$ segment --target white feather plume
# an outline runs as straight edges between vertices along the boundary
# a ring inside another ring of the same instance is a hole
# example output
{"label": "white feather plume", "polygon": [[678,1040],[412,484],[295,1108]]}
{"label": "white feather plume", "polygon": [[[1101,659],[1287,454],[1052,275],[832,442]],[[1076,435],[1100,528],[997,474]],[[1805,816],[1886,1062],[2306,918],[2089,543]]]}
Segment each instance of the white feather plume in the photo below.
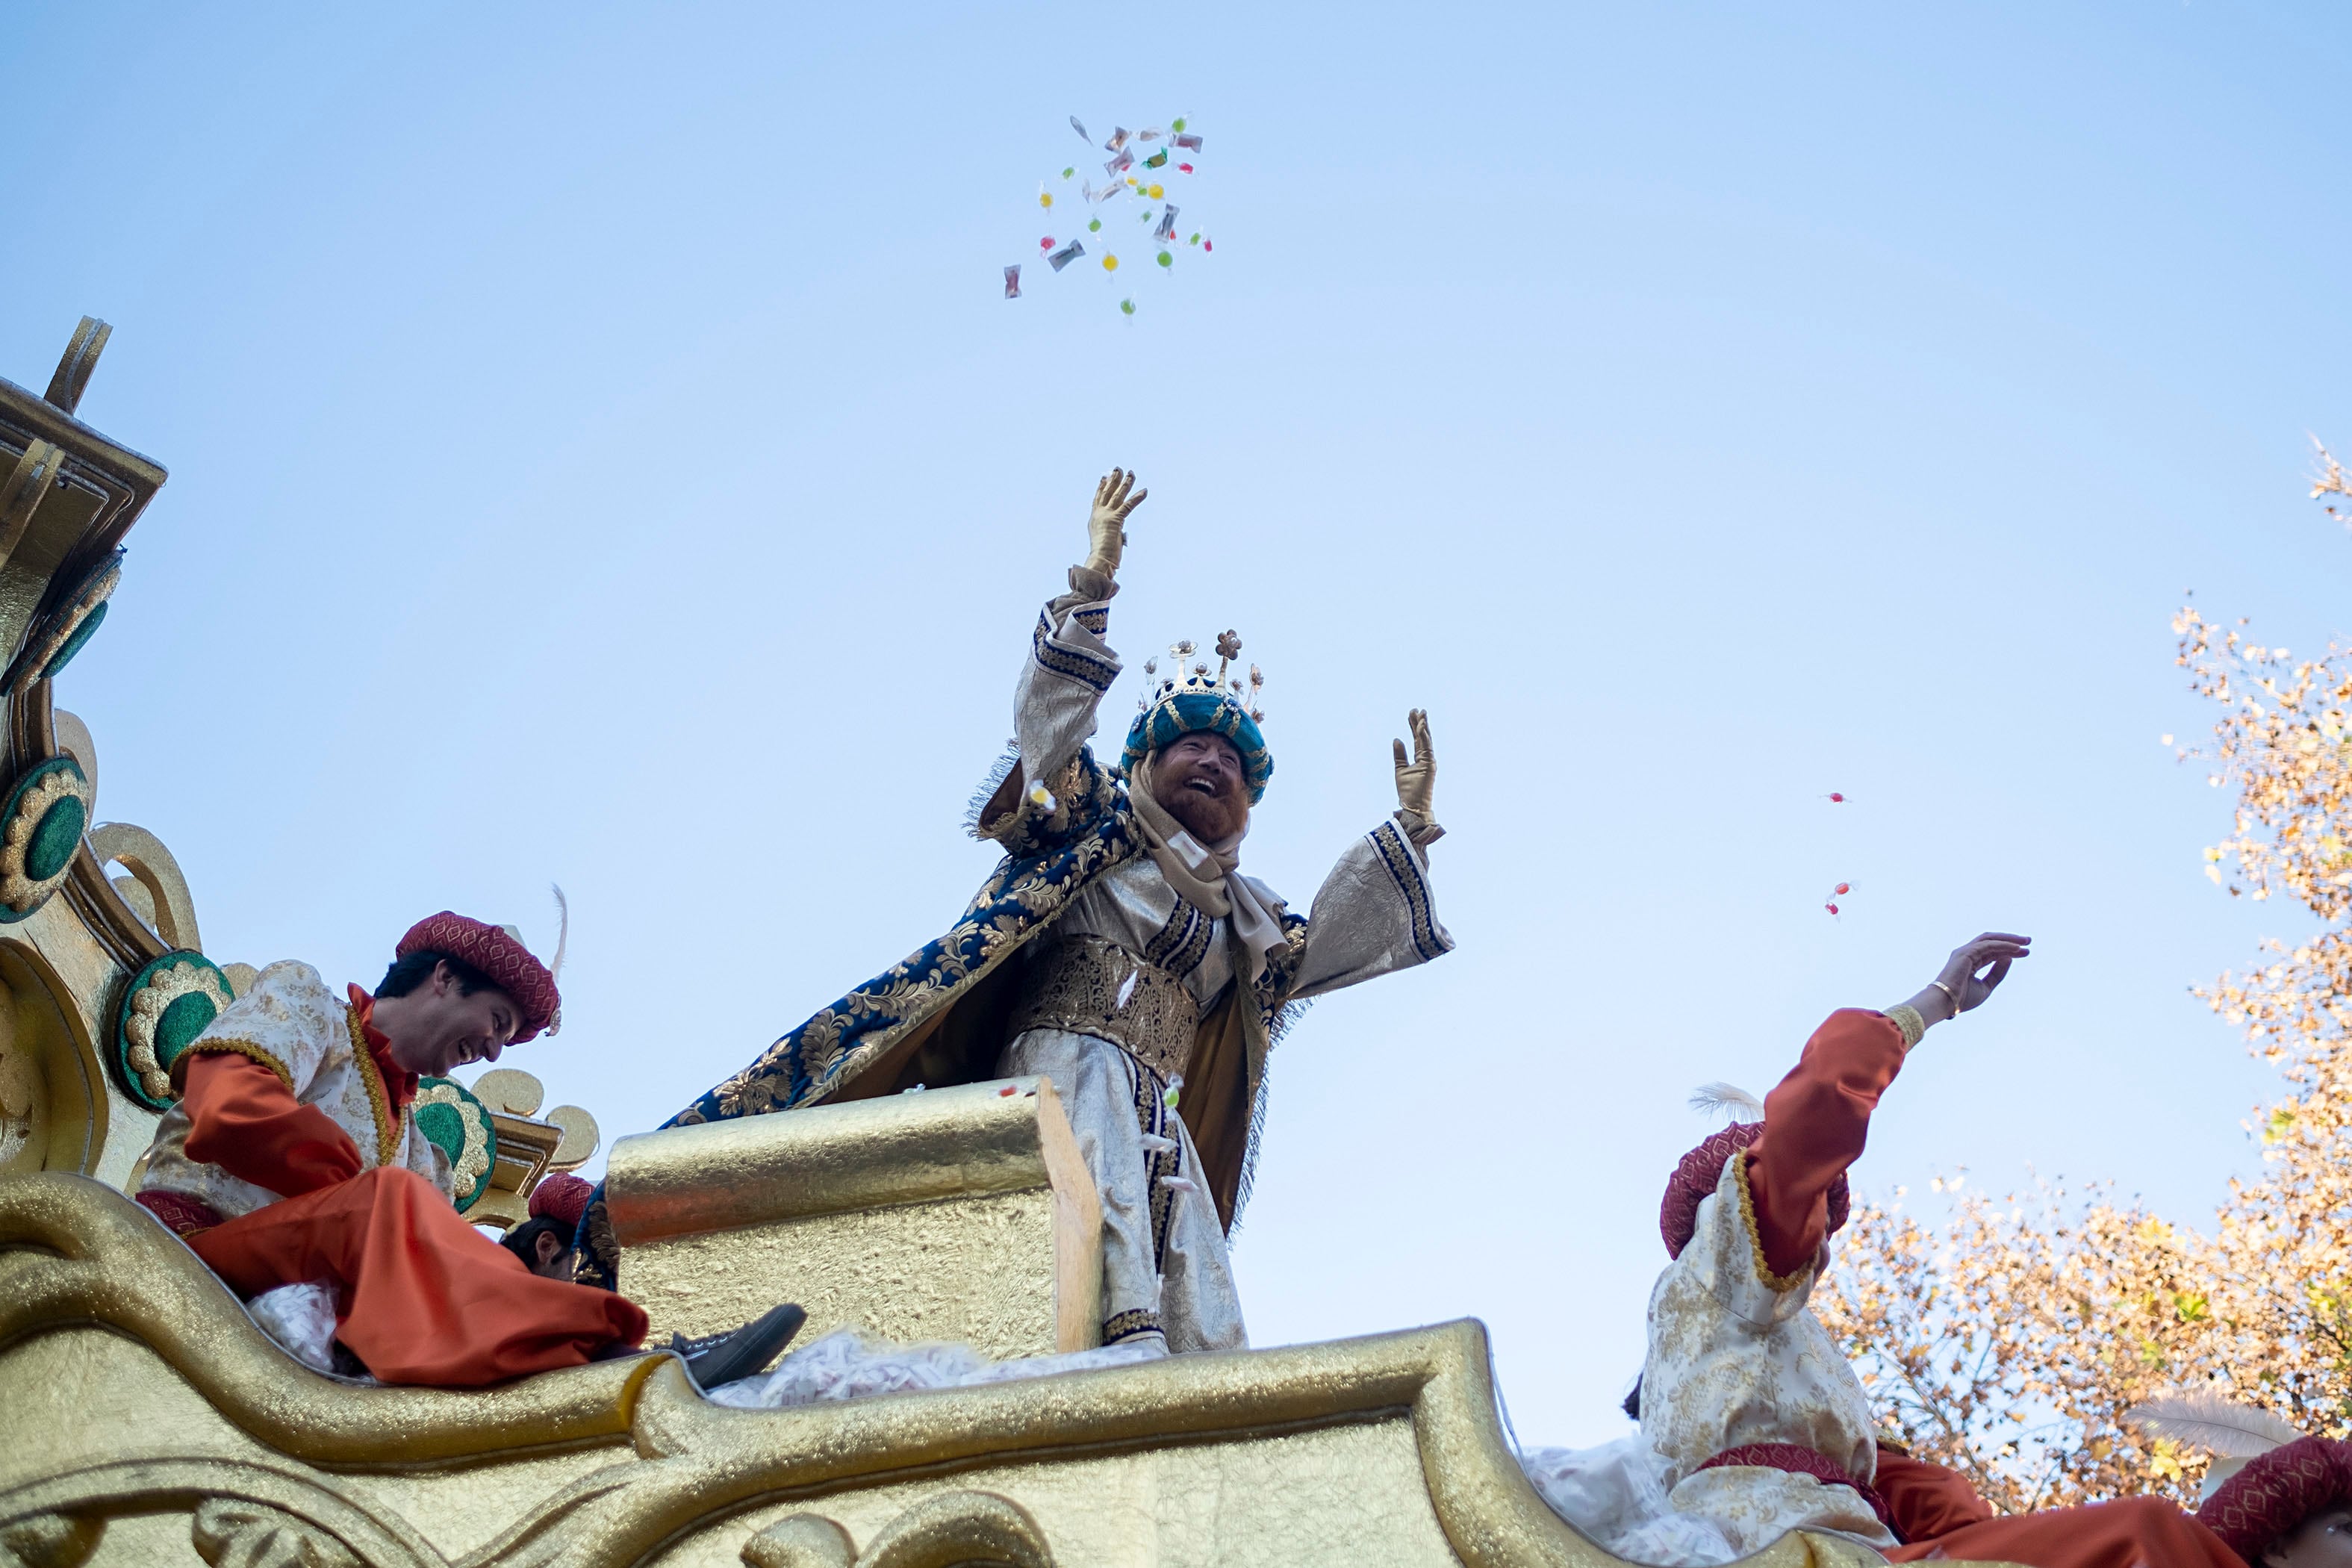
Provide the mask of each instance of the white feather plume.
{"label": "white feather plume", "polygon": [[2277,1415],[2210,1394],[2180,1393],[2137,1405],[2122,1412],[2121,1419],[2160,1437],[2224,1458],[2251,1458],[2300,1437],[2303,1434]]}
{"label": "white feather plume", "polygon": [[565,960],[569,921],[568,900],[561,886],[551,882],[551,888],[559,910],[559,939],[550,968],[551,980],[559,981]]}
{"label": "white feather plume", "polygon": [[1760,1100],[1745,1090],[1725,1082],[1717,1081],[1703,1085],[1693,1090],[1687,1101],[1689,1109],[1709,1116],[1725,1115],[1735,1121],[1755,1121],[1763,1119],[1764,1107]]}
{"label": "white feather plume", "polygon": [[[568,900],[560,885],[551,882],[551,890],[559,910],[559,939],[550,967],[551,983],[559,980],[564,963],[568,941],[569,912]],[[562,1026],[562,1010],[560,1003],[546,1026],[546,1032],[551,1037],[559,1033]]]}

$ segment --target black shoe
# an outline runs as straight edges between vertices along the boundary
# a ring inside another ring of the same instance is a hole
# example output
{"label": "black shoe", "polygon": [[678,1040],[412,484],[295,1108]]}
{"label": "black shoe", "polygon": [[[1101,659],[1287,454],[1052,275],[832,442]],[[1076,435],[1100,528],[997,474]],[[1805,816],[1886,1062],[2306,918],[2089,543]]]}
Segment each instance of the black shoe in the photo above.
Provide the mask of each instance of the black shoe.
{"label": "black shoe", "polygon": [[754,1321],[729,1334],[688,1342],[673,1339],[673,1347],[685,1354],[687,1371],[698,1388],[704,1392],[763,1372],[792,1341],[805,1322],[806,1314],[800,1306],[787,1303],[777,1306]]}

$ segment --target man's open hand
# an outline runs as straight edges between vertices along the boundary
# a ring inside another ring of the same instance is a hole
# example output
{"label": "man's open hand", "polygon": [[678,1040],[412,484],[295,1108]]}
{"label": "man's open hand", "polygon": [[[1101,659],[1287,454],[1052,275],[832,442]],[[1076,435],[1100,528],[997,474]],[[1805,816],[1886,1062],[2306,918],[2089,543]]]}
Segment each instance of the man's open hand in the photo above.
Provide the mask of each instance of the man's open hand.
{"label": "man's open hand", "polygon": [[1124,524],[1129,514],[1148,497],[1148,490],[1135,489],[1135,476],[1117,468],[1098,482],[1088,523],[1089,552],[1086,566],[1108,575],[1115,574],[1121,561],[1125,541]]}
{"label": "man's open hand", "polygon": [[1425,847],[1444,832],[1432,816],[1435,766],[1426,710],[1411,710],[1408,721],[1414,743],[1410,760],[1402,739],[1391,742],[1400,814],[1416,844]]}

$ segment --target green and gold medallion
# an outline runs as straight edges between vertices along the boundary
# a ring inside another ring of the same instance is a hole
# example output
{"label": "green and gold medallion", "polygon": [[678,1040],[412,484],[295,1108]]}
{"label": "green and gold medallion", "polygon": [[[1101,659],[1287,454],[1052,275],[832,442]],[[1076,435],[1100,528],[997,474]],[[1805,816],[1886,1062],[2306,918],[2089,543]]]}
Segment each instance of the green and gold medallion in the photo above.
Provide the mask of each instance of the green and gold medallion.
{"label": "green and gold medallion", "polygon": [[485,1104],[470,1091],[451,1078],[422,1077],[412,1111],[416,1130],[449,1156],[452,1165],[453,1204],[461,1213],[469,1209],[488,1187],[496,1155],[496,1135]]}
{"label": "green and gold medallion", "polygon": [[60,756],[38,764],[20,779],[0,809],[0,924],[22,921],[38,910],[67,878],[89,822],[92,791],[75,760]]}
{"label": "green and gold medallion", "polygon": [[183,949],[146,963],[131,981],[121,1005],[110,1057],[120,1085],[132,1100],[152,1110],[166,1110],[175,1098],[170,1075],[173,1063],[234,999],[231,985],[222,971],[199,953]]}

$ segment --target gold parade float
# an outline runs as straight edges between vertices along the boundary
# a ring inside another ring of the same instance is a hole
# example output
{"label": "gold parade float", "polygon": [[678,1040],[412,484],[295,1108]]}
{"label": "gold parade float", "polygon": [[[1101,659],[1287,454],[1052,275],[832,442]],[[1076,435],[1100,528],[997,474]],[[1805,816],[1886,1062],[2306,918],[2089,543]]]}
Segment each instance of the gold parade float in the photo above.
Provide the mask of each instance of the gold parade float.
{"label": "gold parade float", "polygon": [[[164,469],[73,417],[109,329],[85,319],[44,396],[0,380],[0,649],[5,649],[6,746],[0,789],[0,1568],[201,1563],[236,1568],[648,1563],[801,1568],[943,1568],[949,1564],[1601,1564],[1615,1561],[1560,1521],[1524,1478],[1498,1417],[1485,1329],[1474,1320],[1329,1343],[1168,1360],[1045,1378],[774,1410],[730,1409],[703,1399],[670,1354],[602,1363],[477,1393],[366,1385],[313,1372],[277,1346],[178,1238],[125,1196],[171,1088],[155,1068],[157,1040],[202,1026],[254,971],[207,958],[190,890],[169,850],[145,828],[95,820],[100,767],[89,731],[52,701],[51,680],[103,619],[124,538],[165,480]],[[619,1139],[609,1153],[609,1201],[625,1290],[647,1307],[658,1336],[725,1327],[779,1298],[808,1306],[807,1338],[847,1324],[899,1341],[960,1340],[995,1358],[1087,1348],[1097,1333],[1100,1210],[1050,1083],[1019,1079]],[[444,1099],[478,1222],[513,1224],[535,1182],[594,1152],[599,1130],[574,1107],[541,1113],[538,1081],[503,1068]],[[1791,1535],[1750,1562],[1780,1568],[1876,1560],[1837,1539]]]}

